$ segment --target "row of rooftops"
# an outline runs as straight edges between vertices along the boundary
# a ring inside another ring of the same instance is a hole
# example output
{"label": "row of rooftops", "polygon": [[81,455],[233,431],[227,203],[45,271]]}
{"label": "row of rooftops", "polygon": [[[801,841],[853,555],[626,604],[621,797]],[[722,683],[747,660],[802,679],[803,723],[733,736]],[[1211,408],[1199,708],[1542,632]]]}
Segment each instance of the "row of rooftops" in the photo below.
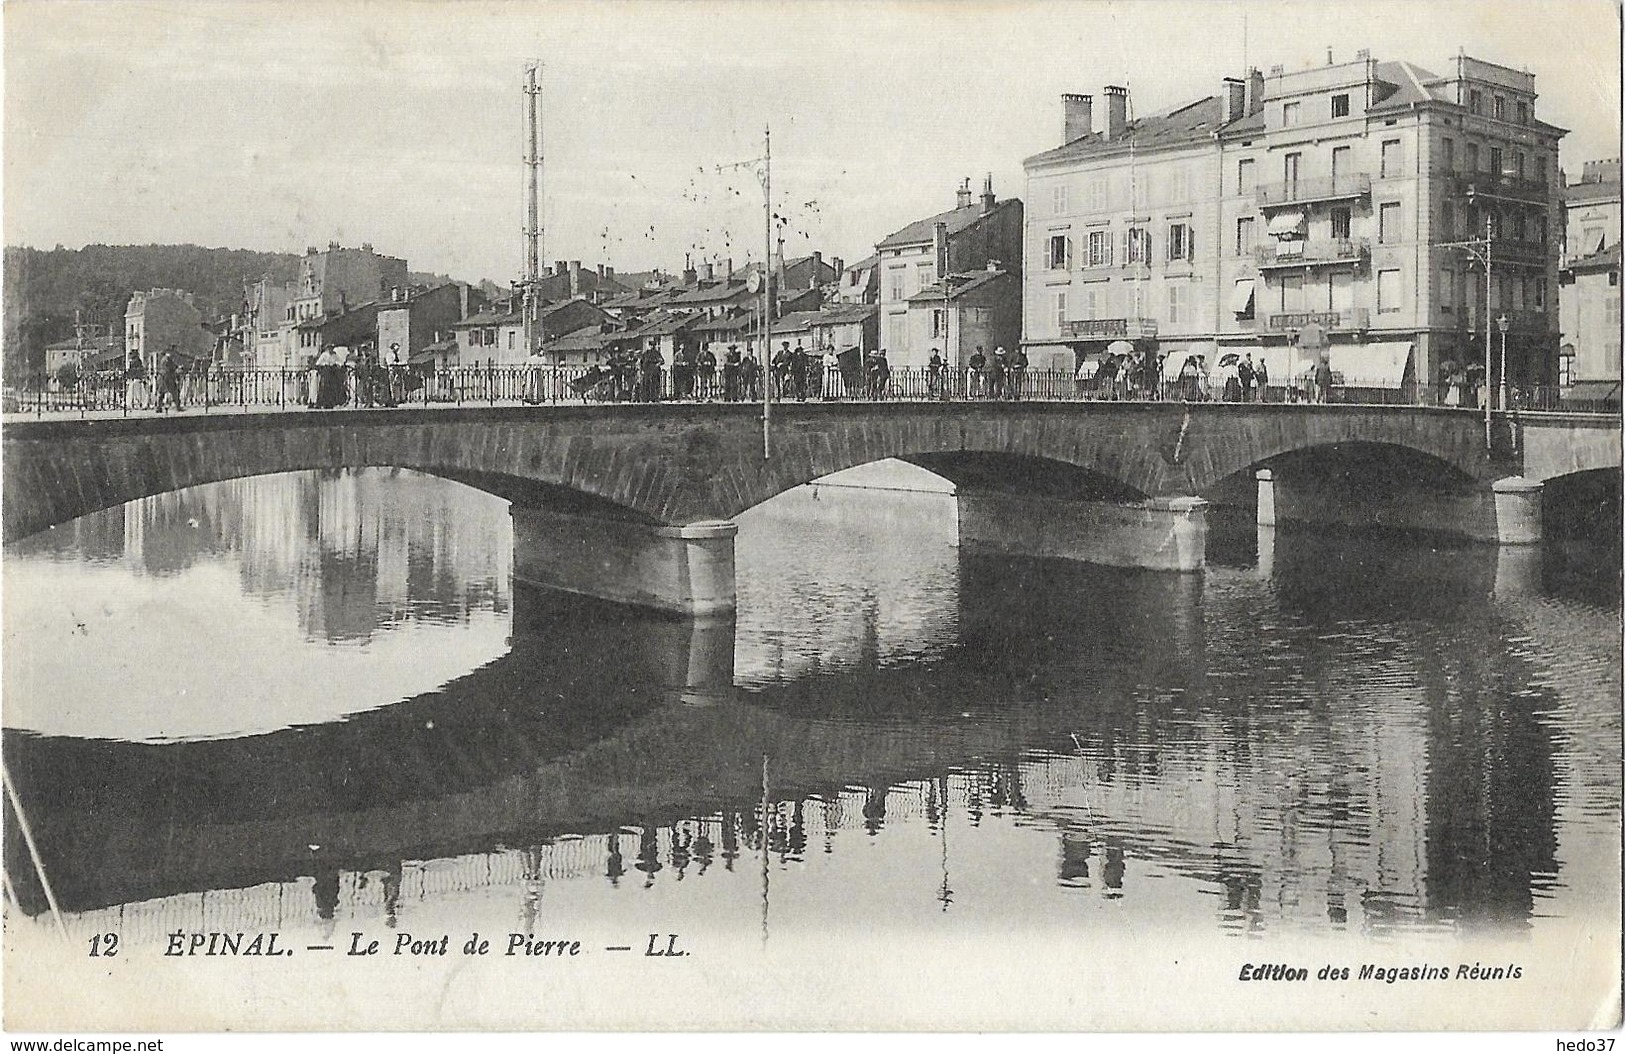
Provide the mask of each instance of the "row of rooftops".
{"label": "row of rooftops", "polygon": [[[1358,112],[1370,115],[1391,114],[1430,104],[1469,110],[1469,92],[1485,87],[1532,107],[1535,96],[1532,74],[1458,54],[1449,75],[1438,75],[1407,61],[1377,61],[1362,49],[1353,62],[1326,65],[1293,71],[1275,65],[1267,76],[1255,67],[1242,78],[1225,77],[1220,92],[1143,117],[1129,117],[1129,92],[1121,86],[1105,87],[1106,116],[1099,131],[1093,129],[1093,96],[1073,93],[1063,95],[1065,122],[1062,145],[1026,158],[1023,165],[1032,168],[1142,149],[1168,149],[1221,139],[1242,138],[1268,131],[1265,102],[1344,88],[1361,88],[1367,93]],[[1526,125],[1549,136],[1560,137],[1567,130],[1531,118]]]}

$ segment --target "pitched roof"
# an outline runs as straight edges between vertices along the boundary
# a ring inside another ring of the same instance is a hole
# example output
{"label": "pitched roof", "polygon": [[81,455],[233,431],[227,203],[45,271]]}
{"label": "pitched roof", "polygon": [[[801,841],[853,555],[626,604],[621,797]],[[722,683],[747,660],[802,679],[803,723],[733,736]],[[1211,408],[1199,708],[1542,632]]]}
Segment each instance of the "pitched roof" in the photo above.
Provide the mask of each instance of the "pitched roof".
{"label": "pitched roof", "polygon": [[[893,233],[877,244],[877,250],[895,246],[913,245],[932,242],[936,223],[945,224],[947,234],[951,236],[972,226],[983,218],[984,214],[980,200],[968,206],[941,213],[916,221]],[[994,211],[1019,203],[1019,199],[1008,199],[994,203]]]}
{"label": "pitched roof", "polygon": [[1445,92],[1443,86],[1446,82],[1437,75],[1407,61],[1379,61],[1376,66],[1375,76],[1378,83],[1378,98],[1367,111],[1401,109],[1422,102],[1438,101],[1455,102]]}
{"label": "pitched roof", "polygon": [[1572,258],[1565,264],[1564,269],[1568,271],[1586,271],[1616,269],[1620,267],[1622,260],[1622,244],[1617,242],[1615,244],[1600,251]]}
{"label": "pitched roof", "polygon": [[[949,284],[948,300],[952,300],[983,287],[996,280],[1009,276],[1010,272],[999,270],[995,271],[982,270],[971,272],[956,273],[948,276]],[[925,302],[941,303],[945,296],[940,282],[922,289],[906,299],[908,303]]]}
{"label": "pitched roof", "polygon": [[522,321],[520,313],[516,311],[482,310],[459,322],[452,324],[452,328],[460,328],[476,326],[514,324]]}
{"label": "pitched roof", "polygon": [[675,304],[712,303],[729,299],[749,291],[744,280],[722,280],[713,285],[696,287],[683,292],[670,301]]}
{"label": "pitched roof", "polygon": [[1138,149],[1165,149],[1207,141],[1223,124],[1223,101],[1215,94],[1167,111],[1128,121],[1119,137],[1108,139],[1100,132],[1090,133],[1056,148],[1026,158],[1022,164],[1026,166],[1066,161],[1095,155]]}
{"label": "pitched roof", "polygon": [[827,308],[789,313],[774,321],[774,331],[775,337],[781,334],[793,334],[806,332],[815,327],[849,324],[863,321],[878,312],[877,305],[838,305]]}
{"label": "pitched roof", "polygon": [[735,317],[726,317],[703,320],[690,327],[692,332],[701,333],[735,333],[743,331],[757,325],[753,317],[748,315],[742,315]]}
{"label": "pitched roof", "polygon": [[1564,189],[1564,201],[1569,204],[1576,204],[1600,201],[1617,200],[1621,198],[1621,180],[1602,182],[1581,182],[1568,184]]}
{"label": "pitched roof", "polygon": [[544,350],[557,352],[597,350],[625,335],[620,333],[605,333],[601,325],[597,323],[582,327],[560,336],[544,345]]}
{"label": "pitched roof", "polygon": [[703,316],[694,312],[682,312],[666,314],[624,334],[625,337],[639,339],[674,334],[701,320]]}

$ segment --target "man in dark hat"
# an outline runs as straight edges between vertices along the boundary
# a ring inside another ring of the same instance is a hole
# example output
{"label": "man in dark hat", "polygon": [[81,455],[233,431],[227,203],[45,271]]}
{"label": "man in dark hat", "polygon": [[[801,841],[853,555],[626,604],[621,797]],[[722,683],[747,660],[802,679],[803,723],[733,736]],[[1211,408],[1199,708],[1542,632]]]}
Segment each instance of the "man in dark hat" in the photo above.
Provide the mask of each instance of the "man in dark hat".
{"label": "man in dark hat", "polygon": [[182,408],[180,394],[180,367],[176,355],[176,346],[171,344],[162,357],[158,369],[157,412],[163,413],[166,398],[172,398],[175,411],[180,412]]}

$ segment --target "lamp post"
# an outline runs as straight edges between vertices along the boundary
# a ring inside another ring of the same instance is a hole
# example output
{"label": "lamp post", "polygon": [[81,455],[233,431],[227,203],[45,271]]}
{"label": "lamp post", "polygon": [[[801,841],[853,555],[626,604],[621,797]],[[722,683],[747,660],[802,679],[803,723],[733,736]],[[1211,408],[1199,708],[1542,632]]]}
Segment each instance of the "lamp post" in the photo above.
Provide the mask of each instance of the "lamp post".
{"label": "lamp post", "polygon": [[1500,408],[1504,413],[1508,407],[1508,389],[1506,369],[1506,357],[1507,335],[1509,327],[1509,318],[1503,313],[1496,321],[1500,336],[1500,374],[1498,399]]}

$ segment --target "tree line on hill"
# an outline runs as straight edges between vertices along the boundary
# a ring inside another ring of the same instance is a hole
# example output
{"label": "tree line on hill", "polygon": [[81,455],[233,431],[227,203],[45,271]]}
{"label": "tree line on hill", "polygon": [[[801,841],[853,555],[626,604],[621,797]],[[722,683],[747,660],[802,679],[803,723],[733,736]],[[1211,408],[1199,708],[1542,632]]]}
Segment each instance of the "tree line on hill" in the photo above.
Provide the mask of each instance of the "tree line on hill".
{"label": "tree line on hill", "polygon": [[[158,288],[172,288],[189,292],[206,322],[242,311],[244,284],[268,277],[277,282],[292,282],[298,274],[299,254],[184,245],[92,245],[79,249],[6,246],[3,258],[5,370],[11,378],[36,374],[43,369],[46,345],[73,338],[76,315],[82,323],[99,325],[106,334],[122,334],[126,307],[133,292]],[[440,276],[413,273],[411,281],[450,280]]]}

